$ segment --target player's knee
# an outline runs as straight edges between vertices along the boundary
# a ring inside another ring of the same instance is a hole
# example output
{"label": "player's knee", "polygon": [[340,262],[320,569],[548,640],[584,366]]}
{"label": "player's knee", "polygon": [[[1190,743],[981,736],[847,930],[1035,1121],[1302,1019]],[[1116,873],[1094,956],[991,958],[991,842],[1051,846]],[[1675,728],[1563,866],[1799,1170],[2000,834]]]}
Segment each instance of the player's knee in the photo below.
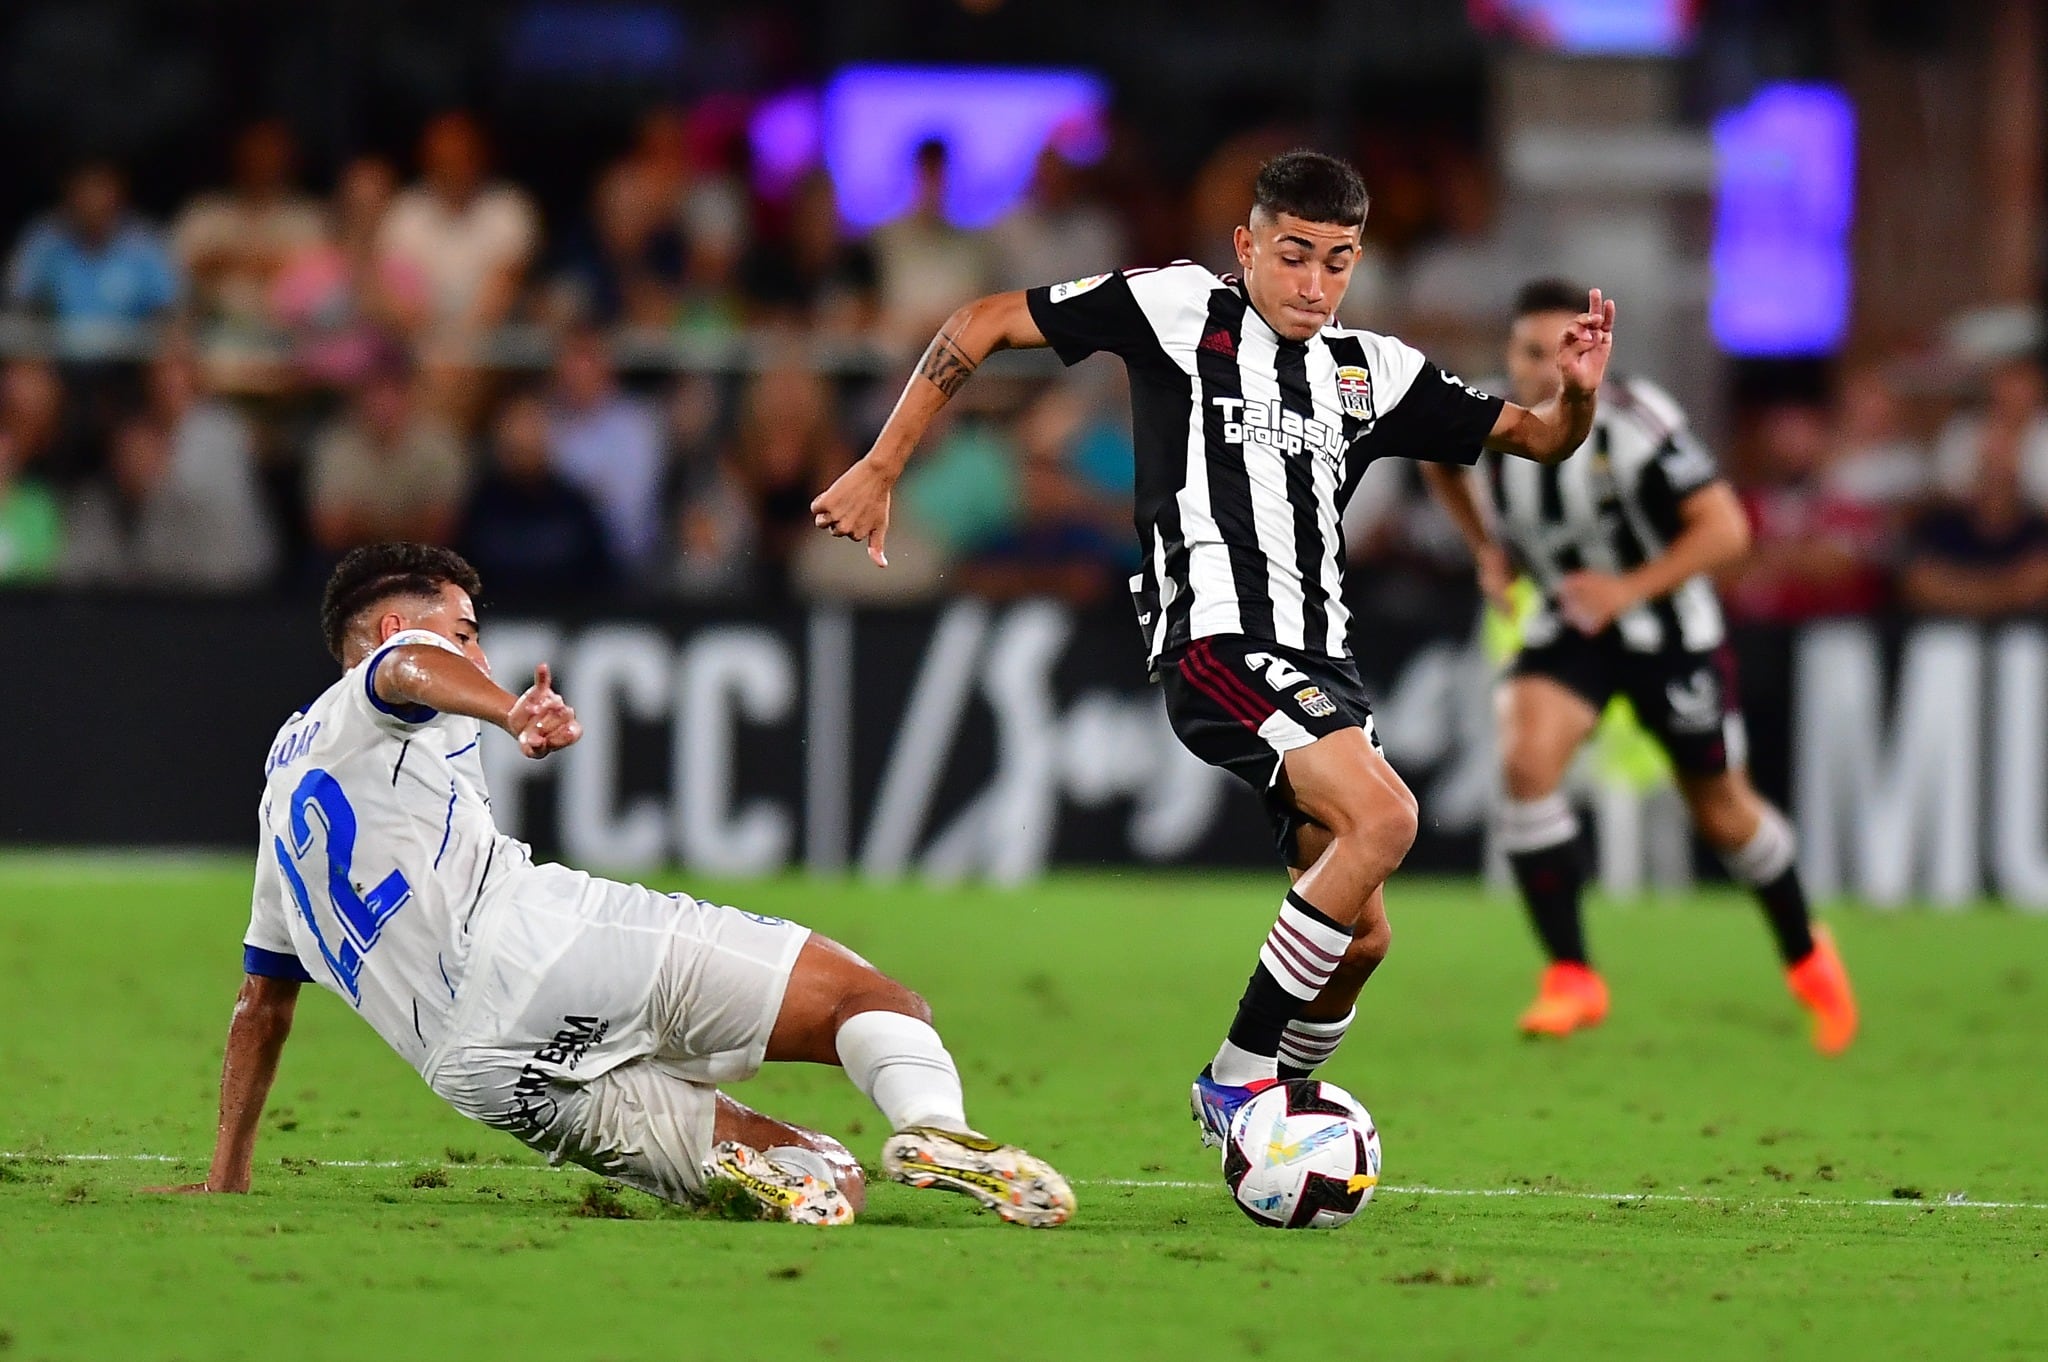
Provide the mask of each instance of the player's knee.
{"label": "player's knee", "polygon": [[1384,791],[1376,801],[1369,825],[1375,844],[1386,853],[1398,859],[1403,858],[1412,847],[1419,832],[1419,804],[1412,792],[1403,784]]}
{"label": "player's knee", "polygon": [[1503,784],[1508,797],[1521,801],[1537,799],[1552,794],[1561,781],[1562,771],[1555,757],[1532,743],[1512,743],[1503,751]]}
{"label": "player's knee", "polygon": [[932,1011],[922,994],[876,971],[865,986],[851,992],[839,1009],[841,1022],[866,1012],[891,1012],[906,1016],[930,1025],[933,1019]]}
{"label": "player's knee", "polygon": [[1754,831],[1760,814],[1756,800],[1735,779],[1724,777],[1697,783],[1685,792],[1694,823],[1706,841],[1717,848],[1728,849],[1743,844]]}
{"label": "player's knee", "polygon": [[1345,967],[1368,974],[1386,959],[1391,950],[1392,932],[1390,923],[1383,917],[1355,936],[1345,955]]}

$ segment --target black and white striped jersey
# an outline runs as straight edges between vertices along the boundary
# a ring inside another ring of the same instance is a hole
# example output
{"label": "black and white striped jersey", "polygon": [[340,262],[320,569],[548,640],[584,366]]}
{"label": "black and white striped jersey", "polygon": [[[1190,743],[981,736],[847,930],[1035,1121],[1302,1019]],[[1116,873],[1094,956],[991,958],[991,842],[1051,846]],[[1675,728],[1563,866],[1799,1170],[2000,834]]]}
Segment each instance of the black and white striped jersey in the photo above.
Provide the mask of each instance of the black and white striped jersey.
{"label": "black and white striped jersey", "polygon": [[[1643,379],[1615,378],[1603,386],[1592,431],[1584,445],[1561,463],[1548,465],[1491,455],[1484,466],[1498,526],[1514,557],[1543,591],[1542,606],[1526,627],[1525,642],[1541,647],[1567,628],[1556,610],[1556,589],[1566,575],[1581,570],[1623,573],[1662,553],[1682,527],[1682,500],[1720,478],[1718,468],[1669,395]],[[1711,650],[1722,642],[1726,631],[1712,582],[1697,575],[1666,597],[1645,603],[1620,616],[1614,625],[1624,646],[1638,652]]]}
{"label": "black and white striped jersey", "polygon": [[1473,464],[1503,402],[1470,388],[1397,339],[1333,326],[1304,343],[1283,339],[1256,314],[1238,281],[1182,261],[1164,268],[1118,271],[1027,292],[1031,316],[1060,358],[1070,365],[1100,350],[1122,357],[1131,379],[1136,475],[1135,517],[1144,568],[1131,580],[1150,661],[1202,637],[1239,634],[1334,658],[1349,657],[1349,614],[1344,603],[1341,514],[1368,463],[1381,457]]}

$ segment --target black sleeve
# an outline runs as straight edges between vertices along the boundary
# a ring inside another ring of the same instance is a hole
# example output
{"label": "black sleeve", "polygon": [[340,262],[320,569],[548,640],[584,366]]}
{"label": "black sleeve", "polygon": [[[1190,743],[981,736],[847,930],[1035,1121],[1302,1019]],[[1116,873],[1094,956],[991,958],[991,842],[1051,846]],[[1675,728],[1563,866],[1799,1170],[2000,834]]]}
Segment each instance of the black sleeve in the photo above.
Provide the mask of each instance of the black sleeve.
{"label": "black sleeve", "polygon": [[1676,534],[1683,524],[1682,504],[1692,495],[1721,480],[1720,470],[1710,451],[1688,430],[1682,428],[1673,432],[1650,458],[1639,474],[1638,499],[1655,527],[1668,538]]}
{"label": "black sleeve", "polygon": [[1113,272],[1026,291],[1027,306],[1035,324],[1064,364],[1072,365],[1101,350],[1127,356],[1138,347],[1156,344],[1152,327],[1136,299],[1123,272]]}
{"label": "black sleeve", "polygon": [[1376,424],[1374,457],[1397,457],[1437,463],[1468,465],[1476,463],[1504,405],[1504,400],[1472,387],[1427,359],[1402,397]]}

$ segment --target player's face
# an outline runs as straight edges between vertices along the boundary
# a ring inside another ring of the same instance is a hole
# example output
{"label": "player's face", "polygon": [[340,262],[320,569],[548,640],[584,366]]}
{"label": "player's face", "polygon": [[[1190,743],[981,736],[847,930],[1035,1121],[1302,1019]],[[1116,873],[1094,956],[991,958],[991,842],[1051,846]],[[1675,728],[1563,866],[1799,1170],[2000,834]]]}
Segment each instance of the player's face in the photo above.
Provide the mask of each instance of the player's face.
{"label": "player's face", "polygon": [[1288,213],[1268,214],[1254,210],[1250,225],[1237,228],[1234,240],[1247,295],[1260,315],[1280,336],[1303,342],[1331,323],[1347,289],[1361,246],[1361,227],[1307,221]]}
{"label": "player's face", "polygon": [[1506,358],[1506,369],[1515,403],[1525,407],[1533,407],[1553,397],[1561,385],[1557,356],[1560,342],[1574,320],[1574,314],[1564,311],[1547,311],[1528,314],[1517,319],[1511,330]]}
{"label": "player's face", "polygon": [[473,602],[465,590],[451,583],[444,583],[432,604],[419,606],[405,622],[405,627],[423,629],[436,633],[456,644],[470,661],[488,676],[491,669],[480,643],[480,633]]}

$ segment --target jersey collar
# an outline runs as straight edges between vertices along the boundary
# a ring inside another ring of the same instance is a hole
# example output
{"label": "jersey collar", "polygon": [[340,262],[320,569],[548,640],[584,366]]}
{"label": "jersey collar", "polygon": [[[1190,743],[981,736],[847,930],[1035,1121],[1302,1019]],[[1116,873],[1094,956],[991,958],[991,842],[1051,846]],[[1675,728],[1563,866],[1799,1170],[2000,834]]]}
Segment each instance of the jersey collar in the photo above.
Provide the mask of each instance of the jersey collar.
{"label": "jersey collar", "polygon": [[1237,293],[1244,302],[1246,325],[1255,325],[1266,333],[1266,338],[1284,351],[1290,349],[1306,351],[1309,345],[1309,341],[1296,341],[1282,335],[1266,321],[1250,298],[1240,276],[1233,274],[1222,276],[1224,283]]}

